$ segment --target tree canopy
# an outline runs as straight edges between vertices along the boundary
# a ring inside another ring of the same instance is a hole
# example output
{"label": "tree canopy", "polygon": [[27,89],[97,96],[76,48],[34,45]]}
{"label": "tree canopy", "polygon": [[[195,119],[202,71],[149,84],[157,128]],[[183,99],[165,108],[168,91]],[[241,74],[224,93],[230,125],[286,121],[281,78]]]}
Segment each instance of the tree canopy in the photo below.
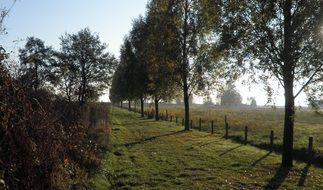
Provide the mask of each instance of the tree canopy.
{"label": "tree canopy", "polygon": [[222,3],[222,25],[223,35],[221,36],[223,43],[231,48],[226,52],[230,59],[235,61],[245,69],[250,68],[258,71],[262,71],[262,79],[267,80],[274,77],[279,81],[284,88],[285,98],[285,117],[283,146],[284,148],[282,162],[283,166],[288,167],[292,166],[293,135],[295,110],[294,105],[295,98],[307,87],[312,83],[322,80],[320,75],[323,71],[322,53],[323,51],[321,30],[322,22],[322,2],[318,0],[312,1],[287,0],[283,1],[246,1],[224,0]]}
{"label": "tree canopy", "polygon": [[221,106],[234,107],[241,106],[242,104],[242,97],[238,91],[237,91],[235,86],[231,84],[229,84],[227,88],[221,95]]}
{"label": "tree canopy", "polygon": [[61,37],[61,45],[60,60],[57,66],[61,68],[60,73],[64,82],[69,82],[65,86],[72,89],[68,89],[66,96],[77,96],[78,103],[83,104],[88,101],[97,100],[107,87],[111,85],[112,74],[116,64],[115,58],[110,54],[106,52],[106,44],[101,42],[98,35],[92,33],[87,27],[75,34],[66,34]]}

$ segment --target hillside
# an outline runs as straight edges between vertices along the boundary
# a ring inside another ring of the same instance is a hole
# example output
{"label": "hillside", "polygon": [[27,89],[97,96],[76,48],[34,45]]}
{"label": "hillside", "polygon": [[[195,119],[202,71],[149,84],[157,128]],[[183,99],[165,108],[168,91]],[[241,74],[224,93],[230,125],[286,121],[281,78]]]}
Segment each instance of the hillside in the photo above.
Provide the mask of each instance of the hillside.
{"label": "hillside", "polygon": [[142,119],[136,114],[116,108],[112,109],[112,118],[113,128],[111,136],[110,152],[108,153],[100,171],[93,179],[94,189],[323,189],[323,170],[305,163],[301,163],[295,162],[295,167],[288,171],[280,168],[281,156],[254,147],[237,144],[229,140],[225,140],[218,134],[211,135],[204,132],[193,131],[183,132],[181,126],[168,122],[156,122],[152,120]]}

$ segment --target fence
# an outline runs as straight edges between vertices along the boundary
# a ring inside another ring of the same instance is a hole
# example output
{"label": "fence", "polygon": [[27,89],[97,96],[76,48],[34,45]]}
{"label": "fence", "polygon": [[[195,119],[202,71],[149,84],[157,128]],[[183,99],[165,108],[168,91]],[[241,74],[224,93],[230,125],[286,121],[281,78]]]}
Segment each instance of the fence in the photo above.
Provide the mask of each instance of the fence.
{"label": "fence", "polygon": [[[271,152],[275,152],[282,153],[282,145],[274,142],[278,140],[273,129],[265,137],[265,142],[258,143],[254,141],[249,140],[251,136],[250,132],[250,128],[247,126],[244,127],[244,130],[232,130],[230,127],[230,123],[229,116],[225,115],[223,119],[223,126],[216,126],[214,120],[207,122],[202,118],[191,119],[189,124],[191,129],[207,132],[212,134],[216,133],[219,134],[223,134],[223,138],[232,140],[246,145],[248,144],[260,148],[265,149]],[[294,158],[301,161],[308,162],[322,166],[323,162],[323,155],[317,155],[314,148],[314,137],[310,136],[308,139],[307,147],[300,149],[293,150]],[[175,115],[169,115],[169,111],[165,111],[165,113],[159,113],[159,120],[169,122],[173,122],[179,125],[180,124],[184,127],[184,117],[180,117]],[[152,111],[145,110],[145,115],[147,119],[151,119],[155,118],[155,113]],[[139,113],[141,112],[135,109],[130,110]],[[230,132],[234,132],[234,134],[230,134]]]}

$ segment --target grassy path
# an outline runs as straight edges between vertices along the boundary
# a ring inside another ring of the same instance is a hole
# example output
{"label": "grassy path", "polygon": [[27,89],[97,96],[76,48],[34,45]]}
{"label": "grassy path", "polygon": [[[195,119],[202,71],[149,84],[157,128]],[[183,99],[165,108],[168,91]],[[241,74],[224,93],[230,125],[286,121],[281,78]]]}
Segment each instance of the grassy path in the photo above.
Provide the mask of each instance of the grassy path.
{"label": "grassy path", "polygon": [[112,120],[113,128],[111,136],[111,151],[107,154],[101,170],[93,179],[94,189],[213,189],[315,189],[323,189],[323,169],[308,165],[304,163],[295,163],[295,167],[291,170],[280,169],[280,156],[254,147],[237,144],[233,142],[224,140],[220,135],[211,135],[203,132],[193,131],[183,132],[181,126],[177,126],[173,123],[165,122],[156,122],[152,120],[140,119],[139,115],[115,108],[113,108],[112,115]]}

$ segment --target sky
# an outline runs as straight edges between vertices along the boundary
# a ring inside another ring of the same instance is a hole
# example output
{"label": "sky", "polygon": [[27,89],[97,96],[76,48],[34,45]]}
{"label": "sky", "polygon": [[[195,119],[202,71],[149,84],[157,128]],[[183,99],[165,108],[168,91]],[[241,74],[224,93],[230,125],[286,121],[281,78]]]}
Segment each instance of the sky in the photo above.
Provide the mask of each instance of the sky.
{"label": "sky", "polygon": [[[101,41],[108,44],[108,51],[112,53],[117,57],[119,56],[119,50],[125,35],[127,35],[131,28],[132,21],[140,15],[145,15],[147,0],[17,0],[10,12],[4,23],[8,34],[0,36],[0,42],[5,49],[17,53],[18,49],[23,46],[26,38],[30,36],[34,36],[43,40],[46,44],[58,49],[60,41],[59,37],[66,33],[75,33],[84,28],[89,27],[91,31],[97,33],[100,37]],[[243,79],[240,79],[236,84],[238,91],[242,94],[244,103],[247,103],[247,97],[255,97],[258,105],[264,105],[267,101],[266,93],[262,84],[244,85],[240,84]],[[281,87],[276,89],[275,103],[279,106],[284,105],[283,91]],[[299,105],[306,105],[306,96],[302,94],[294,101]],[[5,6],[9,8],[12,4],[13,0],[0,0],[0,8]],[[202,103],[203,98],[197,96],[194,101],[197,103]],[[101,101],[108,101],[108,95],[101,97]]]}
{"label": "sky", "polygon": [[[101,41],[108,44],[108,51],[112,52],[113,54],[118,55],[120,46],[124,37],[130,29],[133,19],[137,18],[139,14],[145,14],[145,11],[147,0],[17,0],[5,21],[5,26],[7,29],[8,35],[1,36],[0,40],[4,41],[6,49],[12,49],[15,45],[10,42],[23,39],[30,36],[34,36],[44,40],[47,45],[51,45],[55,48],[59,48],[59,37],[66,33],[75,33],[84,28],[89,27],[91,31],[99,34]],[[0,0],[0,5],[7,4],[9,7],[13,0]]]}

